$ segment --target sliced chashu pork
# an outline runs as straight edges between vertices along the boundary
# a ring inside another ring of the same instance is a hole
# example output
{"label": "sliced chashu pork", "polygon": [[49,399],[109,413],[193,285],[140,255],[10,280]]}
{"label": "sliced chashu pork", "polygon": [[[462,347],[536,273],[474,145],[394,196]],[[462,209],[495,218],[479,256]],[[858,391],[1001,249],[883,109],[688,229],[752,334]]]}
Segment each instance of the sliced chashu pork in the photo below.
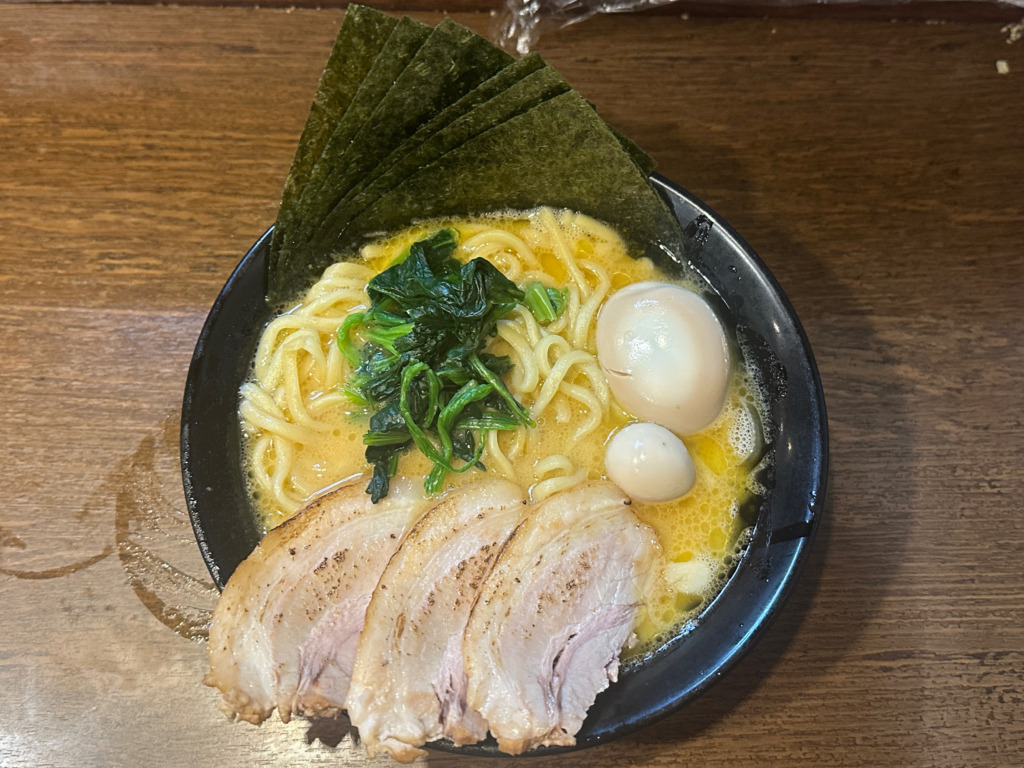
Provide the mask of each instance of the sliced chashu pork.
{"label": "sliced chashu pork", "polygon": [[505,480],[485,480],[453,492],[415,524],[388,565],[371,600],[357,654],[347,706],[349,716],[371,756],[384,752],[405,763],[425,753],[418,747],[445,736],[458,745],[477,742],[486,736],[487,725],[477,712],[465,708],[465,677],[462,660],[462,636],[474,599],[503,542],[522,517],[526,500],[518,486]]}
{"label": "sliced chashu pork", "polygon": [[628,507],[629,499],[612,483],[587,483],[540,501],[507,541],[482,588],[467,625],[463,652],[468,681],[467,705],[483,715],[501,750],[514,755],[540,745],[572,745],[595,696],[617,678],[619,653],[630,637],[650,579],[660,571],[661,551],[653,531],[638,520]]}
{"label": "sliced chashu pork", "polygon": [[405,532],[427,505],[417,491],[395,482],[388,497],[374,506],[363,489],[364,480],[356,480],[317,497],[294,517],[268,533],[230,578],[215,609],[209,637],[210,672],[203,681],[222,691],[222,711],[253,723],[260,723],[276,709],[286,722],[293,712],[330,715],[343,709],[363,618],[374,587]]}

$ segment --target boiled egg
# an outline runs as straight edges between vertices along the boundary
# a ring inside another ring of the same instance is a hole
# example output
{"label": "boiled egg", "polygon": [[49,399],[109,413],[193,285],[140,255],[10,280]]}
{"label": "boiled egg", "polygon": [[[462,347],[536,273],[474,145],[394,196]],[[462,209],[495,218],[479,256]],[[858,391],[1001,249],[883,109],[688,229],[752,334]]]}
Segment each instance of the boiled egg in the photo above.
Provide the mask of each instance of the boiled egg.
{"label": "boiled egg", "polygon": [[630,285],[610,295],[598,315],[596,340],[599,362],[605,373],[614,396],[624,408],[638,418],[660,424],[681,435],[693,434],[710,425],[721,412],[727,392],[730,369],[729,347],[722,324],[706,301],[693,292],[669,283],[649,281]]}
{"label": "boiled egg", "polygon": [[666,428],[654,423],[641,422],[628,425],[615,433],[607,444],[605,462],[606,476],[629,496],[637,501],[656,502],[670,501],[682,497],[692,489],[696,481],[696,469],[692,458],[682,440]]}

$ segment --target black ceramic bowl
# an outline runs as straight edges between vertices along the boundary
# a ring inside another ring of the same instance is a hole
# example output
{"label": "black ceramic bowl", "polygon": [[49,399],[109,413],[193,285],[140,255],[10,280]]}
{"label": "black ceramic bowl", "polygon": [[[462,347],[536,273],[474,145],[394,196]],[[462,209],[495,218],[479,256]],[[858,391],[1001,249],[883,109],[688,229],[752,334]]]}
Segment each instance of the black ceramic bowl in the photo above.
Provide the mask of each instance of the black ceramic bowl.
{"label": "black ceramic bowl", "polygon": [[[695,698],[750,649],[779,611],[803,564],[822,510],[827,470],[827,423],[822,389],[808,341],[792,308],[775,279],[750,247],[720,218],[689,193],[656,175],[652,183],[666,197],[683,226],[703,216],[711,225],[705,242],[688,250],[686,260],[706,278],[736,322],[738,335],[762,382],[770,408],[769,449],[775,453],[766,496],[757,510],[751,540],[721,592],[658,653],[638,664],[624,668],[618,681],[598,697],[577,737],[575,750],[605,742],[660,718]],[[248,252],[224,286],[201,332],[187,377],[181,424],[181,456],[185,496],[199,547],[216,584],[222,588],[238,564],[251,552],[261,537],[243,476],[237,408],[239,387],[246,378],[259,334],[271,315],[263,299],[266,292],[264,269],[270,242],[269,230]],[[493,741],[472,747],[434,746],[467,754],[496,754]],[[550,754],[567,748],[542,748],[529,754]]]}

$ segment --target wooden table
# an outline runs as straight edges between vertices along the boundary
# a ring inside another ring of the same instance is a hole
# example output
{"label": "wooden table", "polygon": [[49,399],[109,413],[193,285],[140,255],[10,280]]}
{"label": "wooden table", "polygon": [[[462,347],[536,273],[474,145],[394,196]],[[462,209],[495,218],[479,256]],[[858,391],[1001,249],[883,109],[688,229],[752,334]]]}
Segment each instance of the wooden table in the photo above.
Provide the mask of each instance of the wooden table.
{"label": "wooden table", "polygon": [[[1011,766],[1024,761],[1024,432],[1021,403],[1024,357],[1024,43],[1008,43],[1000,22],[817,18],[812,10],[797,18],[654,15],[608,17],[544,36],[539,49],[609,120],[651,152],[662,171],[714,207],[760,252],[795,304],[815,351],[829,405],[832,467],[827,506],[810,562],[780,618],[757,648],[695,704],[623,740],[572,757],[537,760],[530,765]],[[177,426],[184,377],[203,318],[237,260],[273,220],[280,190],[318,75],[342,15],[340,10],[0,4],[0,459],[0,691],[0,766],[253,766],[362,765],[368,761],[339,727],[273,720],[258,728],[224,720],[213,691],[203,686],[205,626],[216,597],[185,516],[178,465]],[[491,17],[466,11],[457,19],[486,33]],[[429,764],[457,767],[475,762],[437,753]]]}

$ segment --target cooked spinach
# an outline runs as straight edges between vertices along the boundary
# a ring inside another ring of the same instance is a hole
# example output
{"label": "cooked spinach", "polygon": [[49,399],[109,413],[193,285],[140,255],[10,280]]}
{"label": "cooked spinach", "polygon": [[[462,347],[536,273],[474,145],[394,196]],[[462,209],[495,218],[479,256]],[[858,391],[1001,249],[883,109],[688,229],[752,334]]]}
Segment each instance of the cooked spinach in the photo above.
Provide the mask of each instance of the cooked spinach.
{"label": "cooked spinach", "polygon": [[539,282],[532,282],[524,287],[524,304],[541,324],[546,324],[552,322],[560,316],[564,310],[568,300],[568,290],[564,288],[560,290],[545,286]]}
{"label": "cooked spinach", "polygon": [[[496,332],[497,322],[527,297],[488,260],[477,258],[463,264],[452,256],[457,244],[455,231],[445,228],[413,244],[399,259],[371,280],[366,288],[371,304],[368,311],[351,315],[338,329],[337,344],[355,370],[344,387],[350,398],[374,409],[364,439],[366,460],[373,465],[373,477],[367,489],[375,503],[387,495],[399,456],[414,445],[434,463],[424,485],[428,494],[439,491],[447,474],[463,472],[480,465],[484,430],[511,430],[521,425],[534,426],[528,411],[508,392],[500,377],[512,367],[509,358],[482,352],[488,341]],[[352,336],[362,337],[361,347]]]}

